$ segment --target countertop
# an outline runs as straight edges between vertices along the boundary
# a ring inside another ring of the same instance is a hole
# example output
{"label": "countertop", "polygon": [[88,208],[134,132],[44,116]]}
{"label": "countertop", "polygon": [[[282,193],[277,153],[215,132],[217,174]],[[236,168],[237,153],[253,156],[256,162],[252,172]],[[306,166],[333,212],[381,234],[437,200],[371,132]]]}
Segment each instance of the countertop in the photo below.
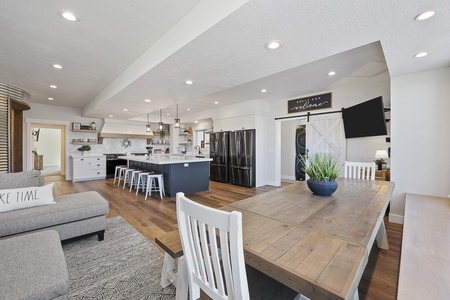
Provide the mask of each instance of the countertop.
{"label": "countertop", "polygon": [[84,155],[78,154],[72,154],[71,157],[74,158],[105,158],[107,157],[103,154],[88,154]]}
{"label": "countertop", "polygon": [[142,156],[119,156],[120,159],[132,160],[133,161],[143,162],[155,164],[174,164],[187,163],[208,162],[213,160],[210,158],[198,158],[193,155],[189,155],[185,156],[176,155],[172,156],[173,155],[165,156],[167,155],[162,155],[160,156],[152,156],[148,157]]}

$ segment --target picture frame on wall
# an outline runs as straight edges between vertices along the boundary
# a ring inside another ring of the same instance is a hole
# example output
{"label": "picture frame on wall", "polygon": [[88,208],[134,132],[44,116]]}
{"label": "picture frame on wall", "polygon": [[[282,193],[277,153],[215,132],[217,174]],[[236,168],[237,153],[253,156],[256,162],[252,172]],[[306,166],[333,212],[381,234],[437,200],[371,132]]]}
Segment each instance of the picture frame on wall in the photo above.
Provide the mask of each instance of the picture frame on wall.
{"label": "picture frame on wall", "polygon": [[73,122],[72,123],[72,130],[80,130],[81,128],[81,123]]}

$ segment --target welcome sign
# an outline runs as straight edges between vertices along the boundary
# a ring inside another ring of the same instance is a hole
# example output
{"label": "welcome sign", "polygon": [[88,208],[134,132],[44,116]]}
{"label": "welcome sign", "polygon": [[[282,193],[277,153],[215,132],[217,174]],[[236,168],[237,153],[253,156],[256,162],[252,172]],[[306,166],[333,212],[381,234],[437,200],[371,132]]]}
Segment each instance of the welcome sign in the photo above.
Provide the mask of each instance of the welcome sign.
{"label": "welcome sign", "polygon": [[290,100],[288,102],[288,113],[294,113],[307,111],[314,110],[318,109],[331,108],[332,93],[323,94],[317,95],[296,99]]}

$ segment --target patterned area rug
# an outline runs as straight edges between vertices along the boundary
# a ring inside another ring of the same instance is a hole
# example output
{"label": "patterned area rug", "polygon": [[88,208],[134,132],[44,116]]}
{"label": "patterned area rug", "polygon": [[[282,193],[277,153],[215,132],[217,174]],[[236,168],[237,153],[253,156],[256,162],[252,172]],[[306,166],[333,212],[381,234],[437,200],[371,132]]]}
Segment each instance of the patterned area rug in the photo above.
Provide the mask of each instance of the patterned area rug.
{"label": "patterned area rug", "polygon": [[160,285],[160,281],[163,259],[163,254],[150,242],[121,217],[107,219],[105,240],[99,242],[96,236],[64,243],[63,248],[67,262],[70,279],[70,287],[69,300],[82,300],[106,299],[110,300],[127,299],[143,299],[147,300],[160,299],[166,300],[175,299],[175,289],[172,285],[163,289]]}

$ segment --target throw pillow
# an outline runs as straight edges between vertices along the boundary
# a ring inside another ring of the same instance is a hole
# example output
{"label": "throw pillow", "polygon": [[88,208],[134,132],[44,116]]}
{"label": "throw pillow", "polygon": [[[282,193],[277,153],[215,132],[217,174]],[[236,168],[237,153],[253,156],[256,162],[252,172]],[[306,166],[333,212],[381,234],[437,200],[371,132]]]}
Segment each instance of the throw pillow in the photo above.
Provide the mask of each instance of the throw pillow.
{"label": "throw pillow", "polygon": [[36,187],[32,187],[0,190],[0,212],[3,212],[32,207],[36,206],[52,204],[55,203],[54,200],[52,191],[53,189],[53,183],[47,185]]}

